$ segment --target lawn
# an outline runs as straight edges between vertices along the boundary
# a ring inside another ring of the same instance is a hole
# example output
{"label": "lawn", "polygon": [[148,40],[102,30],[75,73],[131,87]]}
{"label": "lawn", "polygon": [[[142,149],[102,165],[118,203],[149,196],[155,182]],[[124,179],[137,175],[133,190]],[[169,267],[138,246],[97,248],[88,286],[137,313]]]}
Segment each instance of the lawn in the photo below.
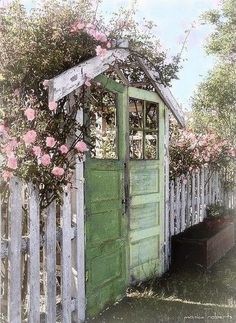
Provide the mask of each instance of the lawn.
{"label": "lawn", "polygon": [[127,293],[127,297],[107,310],[97,318],[88,322],[95,323],[113,323],[118,322],[131,323],[148,322],[146,323],[163,322],[174,322],[178,323],[189,322],[219,322],[223,323],[228,322],[236,322],[236,246],[222,259],[208,271],[204,271],[200,268],[196,268],[196,270],[186,271],[182,269],[173,269],[164,275],[161,279],[157,279],[147,282],[129,290]]}

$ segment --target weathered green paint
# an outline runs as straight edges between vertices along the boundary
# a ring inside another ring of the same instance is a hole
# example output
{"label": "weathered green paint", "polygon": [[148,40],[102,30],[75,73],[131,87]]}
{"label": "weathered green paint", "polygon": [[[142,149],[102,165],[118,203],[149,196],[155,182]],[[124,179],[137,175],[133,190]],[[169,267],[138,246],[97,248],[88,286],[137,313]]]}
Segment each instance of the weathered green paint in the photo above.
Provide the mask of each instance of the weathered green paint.
{"label": "weathered green paint", "polygon": [[[130,281],[144,279],[163,272],[163,262],[162,251],[164,235],[164,139],[164,119],[165,107],[156,93],[134,88],[128,88],[102,76],[95,78],[107,89],[117,94],[118,142],[118,160],[98,160],[88,158],[85,164],[85,184],[86,190],[85,194],[86,214],[86,259],[87,281],[86,287],[87,303],[87,312],[90,316],[96,314],[106,306],[125,294],[125,290]],[[129,142],[128,103],[129,97],[151,101],[159,103],[159,160],[129,160]]]}
{"label": "weathered green paint", "polygon": [[103,309],[105,305],[111,304],[124,295],[127,284],[127,218],[125,214],[125,207],[124,203],[125,193],[124,164],[126,153],[125,137],[127,125],[126,109],[127,103],[127,88],[101,75],[95,79],[109,90],[117,94],[117,101],[118,135],[118,152],[119,160],[100,160],[88,158],[85,165],[86,209],[86,259],[87,281],[86,287],[87,305],[87,311],[90,316],[94,315]]}
{"label": "weathered green paint", "polygon": [[129,87],[128,89],[128,93],[129,97],[135,98],[137,99],[144,100],[157,103],[162,103],[162,101],[158,94],[155,92],[148,91],[146,90],[140,89],[133,87]]}
{"label": "weathered green paint", "polygon": [[85,170],[86,182],[86,260],[87,282],[86,290],[87,298],[87,310],[90,315],[95,315],[98,311],[103,309],[106,304],[113,302],[124,294],[126,286],[126,246],[127,244],[125,218],[123,210],[124,208],[122,202],[124,195],[124,170],[123,163],[117,160],[103,160],[87,159]]}

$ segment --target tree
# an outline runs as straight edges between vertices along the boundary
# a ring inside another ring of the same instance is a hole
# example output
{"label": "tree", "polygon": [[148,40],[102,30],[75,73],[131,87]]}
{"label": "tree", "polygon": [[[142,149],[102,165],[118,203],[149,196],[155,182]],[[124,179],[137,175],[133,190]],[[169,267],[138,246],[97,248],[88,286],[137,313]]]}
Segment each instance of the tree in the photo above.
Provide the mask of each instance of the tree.
{"label": "tree", "polygon": [[235,118],[236,104],[236,0],[223,0],[221,9],[207,12],[203,17],[205,22],[213,25],[215,29],[209,39],[206,49],[208,54],[216,55],[217,60],[217,64],[209,73],[205,81],[200,84],[193,98],[193,127],[198,132],[214,131],[224,139],[230,140],[233,145],[235,145],[236,135],[236,122]]}
{"label": "tree", "polygon": [[[31,181],[40,188],[42,206],[46,206],[55,198],[60,199],[62,187],[70,183],[76,156],[82,157],[84,152],[87,148],[82,139],[82,133],[86,131],[85,127],[76,121],[76,111],[85,105],[87,87],[90,87],[89,91],[99,92],[98,84],[92,80],[89,75],[84,75],[84,85],[79,94],[74,95],[74,103],[67,107],[68,96],[56,102],[48,102],[48,91],[49,79],[62,72],[96,55],[102,60],[104,54],[115,46],[117,39],[126,38],[130,40],[130,50],[136,54],[141,56],[154,68],[159,72],[161,83],[168,84],[175,75],[178,67],[176,58],[172,63],[165,64],[165,58],[166,54],[160,50],[159,41],[152,30],[154,24],[144,20],[143,26],[136,20],[135,11],[122,9],[112,17],[110,22],[106,23],[98,11],[93,1],[85,0],[66,1],[62,0],[43,0],[39,7],[28,12],[19,0],[15,0],[0,13],[0,152],[2,156],[1,174],[5,185],[12,176],[16,175],[27,182]],[[131,70],[132,81],[137,81],[143,78],[137,66],[129,65],[121,68]],[[48,199],[48,192],[53,193]],[[146,27],[144,32],[141,27]],[[98,0],[97,5],[102,1]]]}

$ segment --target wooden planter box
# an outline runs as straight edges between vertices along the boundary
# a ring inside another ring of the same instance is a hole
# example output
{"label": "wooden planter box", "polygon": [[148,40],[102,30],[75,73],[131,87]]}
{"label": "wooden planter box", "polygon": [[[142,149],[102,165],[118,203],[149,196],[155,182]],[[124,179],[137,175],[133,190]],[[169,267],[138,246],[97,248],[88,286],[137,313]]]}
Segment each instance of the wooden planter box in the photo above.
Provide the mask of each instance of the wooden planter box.
{"label": "wooden planter box", "polygon": [[173,265],[176,266],[192,267],[197,265],[203,268],[208,269],[216,262],[221,258],[233,247],[235,242],[234,237],[234,222],[228,222],[215,226],[211,227],[208,223],[203,222],[196,225],[177,235],[172,238],[172,253]]}

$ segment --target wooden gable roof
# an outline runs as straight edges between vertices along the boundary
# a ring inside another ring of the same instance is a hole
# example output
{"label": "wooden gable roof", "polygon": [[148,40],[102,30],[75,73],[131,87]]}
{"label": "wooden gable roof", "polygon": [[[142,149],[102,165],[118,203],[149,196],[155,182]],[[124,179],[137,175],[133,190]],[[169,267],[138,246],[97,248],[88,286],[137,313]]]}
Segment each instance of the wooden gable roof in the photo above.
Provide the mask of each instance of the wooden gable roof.
{"label": "wooden gable roof", "polygon": [[[49,101],[57,101],[83,85],[88,77],[92,79],[106,71],[118,61],[124,61],[132,54],[128,48],[127,42],[121,42],[117,48],[109,50],[107,52],[102,58],[97,56],[83,62],[76,66],[71,68],[49,80]],[[183,112],[171,92],[169,87],[166,87],[158,82],[159,76],[157,72],[151,69],[145,64],[144,60],[139,57],[135,57],[136,61],[149,79],[155,90],[168,108],[173,114],[181,126],[185,125]]]}

